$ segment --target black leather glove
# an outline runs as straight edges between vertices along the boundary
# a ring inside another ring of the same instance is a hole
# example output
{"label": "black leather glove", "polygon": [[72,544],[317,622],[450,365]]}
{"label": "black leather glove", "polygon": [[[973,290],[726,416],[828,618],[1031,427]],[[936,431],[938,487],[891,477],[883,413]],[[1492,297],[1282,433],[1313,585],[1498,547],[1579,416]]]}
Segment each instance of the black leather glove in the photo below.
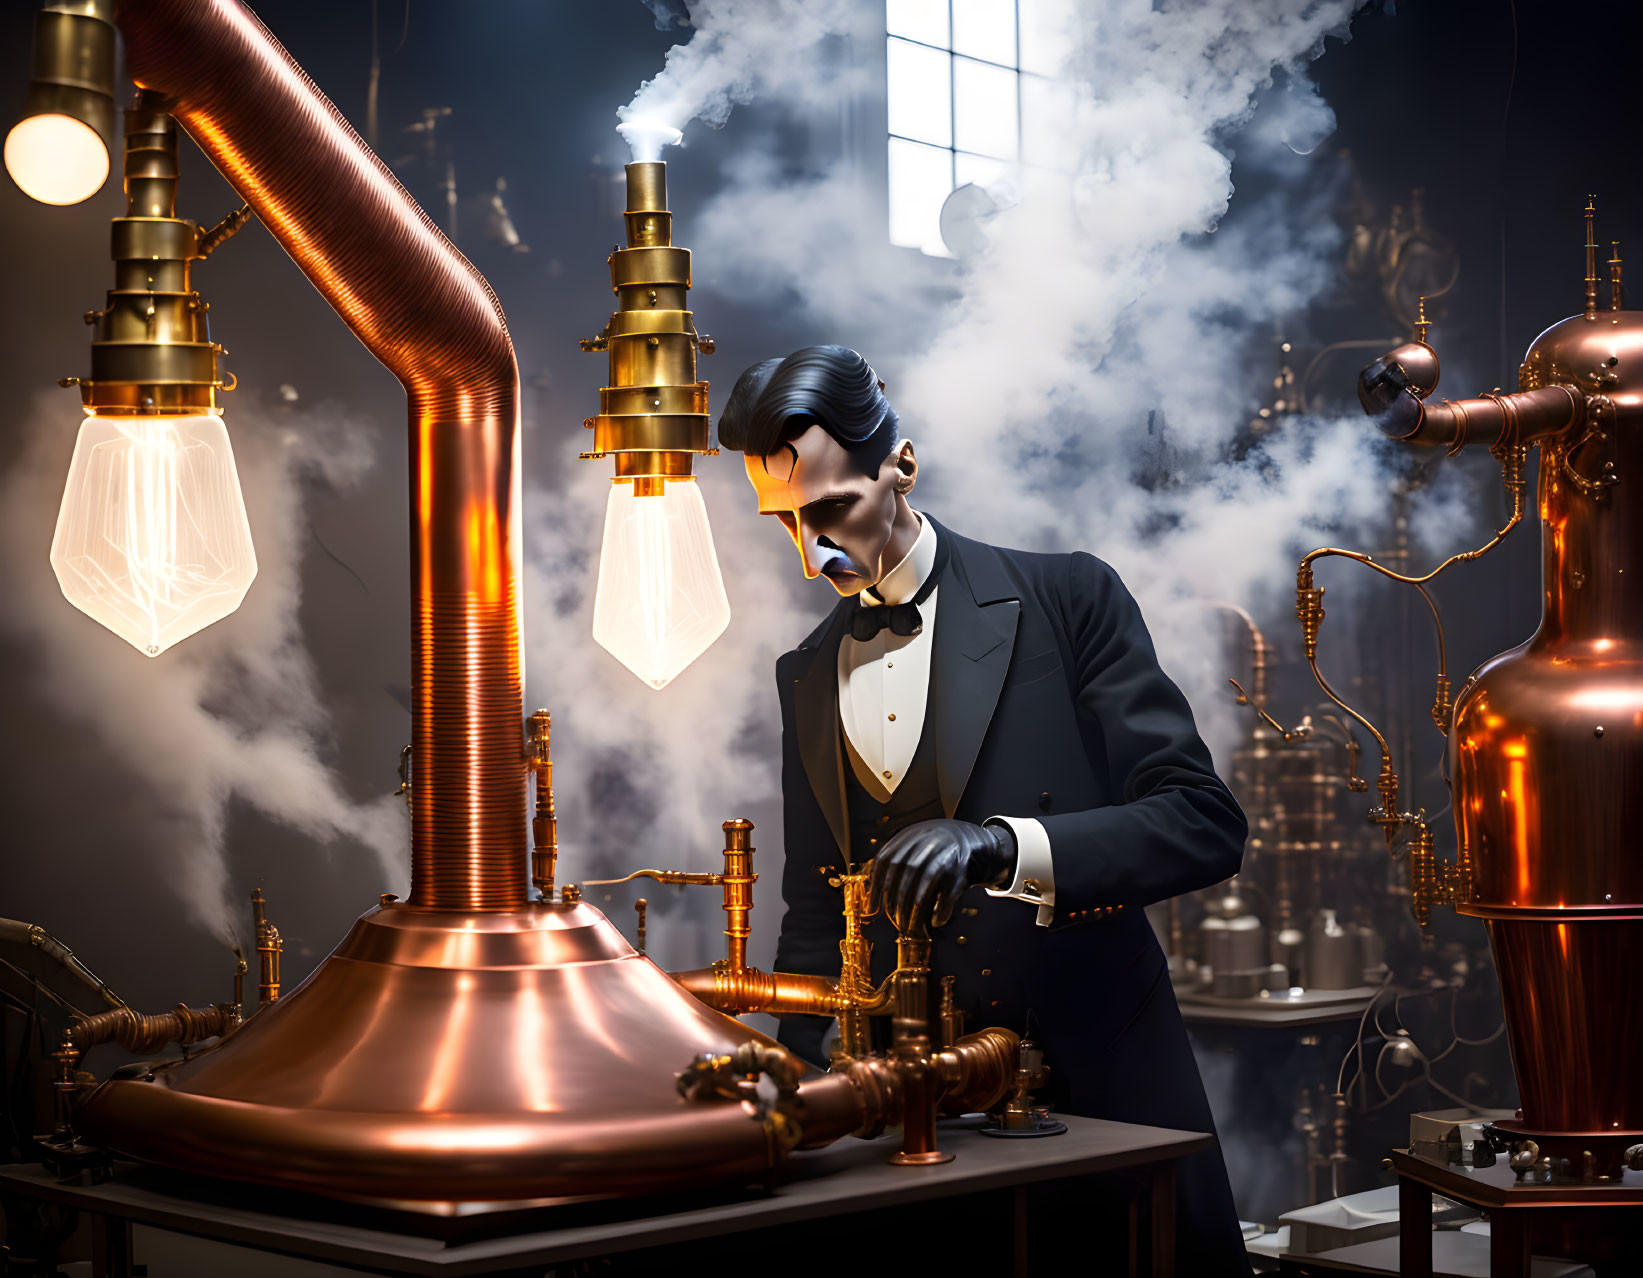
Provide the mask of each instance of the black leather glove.
{"label": "black leather glove", "polygon": [[921,926],[944,926],[961,896],[970,886],[1006,887],[1016,870],[1017,850],[1013,834],[1006,826],[980,825],[952,819],[940,819],[915,823],[893,836],[876,858],[870,888],[870,908],[883,908],[898,931],[905,932]]}

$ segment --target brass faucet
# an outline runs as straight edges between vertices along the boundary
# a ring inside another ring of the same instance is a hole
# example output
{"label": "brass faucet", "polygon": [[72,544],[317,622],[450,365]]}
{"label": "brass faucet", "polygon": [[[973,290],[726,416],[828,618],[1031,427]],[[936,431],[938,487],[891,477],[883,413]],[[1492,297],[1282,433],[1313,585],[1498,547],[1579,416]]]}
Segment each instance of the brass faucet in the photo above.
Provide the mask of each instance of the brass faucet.
{"label": "brass faucet", "polygon": [[[585,881],[585,886],[612,886],[645,877],[669,885],[722,886],[728,954],[708,968],[671,974],[702,1002],[723,1013],[811,1014],[837,1018],[840,1035],[830,1072],[850,1076],[887,1102],[885,1113],[856,1134],[877,1136],[886,1115],[900,1120],[903,1144],[891,1161],[900,1165],[926,1165],[951,1159],[937,1145],[936,1120],[944,1108],[997,1104],[1009,1089],[1019,1054],[1017,1035],[997,1028],[961,1036],[962,1015],[954,1006],[952,976],[943,979],[939,1019],[940,1045],[932,1045],[929,1000],[931,938],[925,930],[897,936],[897,968],[876,989],[871,982],[871,946],[864,927],[874,912],[869,905],[870,866],[829,878],[829,884],[840,889],[844,927],[839,978],[765,971],[746,965],[754,874],[751,820],[724,821],[724,870],[718,873],[643,869],[617,879]],[[680,1081],[687,1095],[718,1094],[757,1070],[726,1058],[698,1062]],[[892,1047],[887,1057],[872,1055],[867,1018],[892,1015]]]}

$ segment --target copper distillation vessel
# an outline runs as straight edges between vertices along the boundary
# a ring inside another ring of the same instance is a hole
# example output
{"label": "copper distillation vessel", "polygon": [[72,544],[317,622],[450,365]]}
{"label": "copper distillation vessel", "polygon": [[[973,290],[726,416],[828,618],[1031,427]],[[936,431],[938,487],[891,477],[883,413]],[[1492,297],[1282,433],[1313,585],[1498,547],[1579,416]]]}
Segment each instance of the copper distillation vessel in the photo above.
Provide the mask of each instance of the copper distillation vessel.
{"label": "copper distillation vessel", "polygon": [[[192,137],[373,355],[397,375],[408,393],[413,657],[412,884],[408,901],[385,895],[300,986],[280,990],[277,933],[259,912],[260,1009],[242,1022],[239,1002],[142,1018],[126,1009],[72,1032],[60,1051],[63,1133],[155,1164],[447,1216],[589,1195],[629,1194],[771,1174],[791,1150],[903,1126],[900,1162],[934,1162],[937,1111],[992,1108],[1014,1087],[1019,1111],[1030,1080],[1016,1036],[1000,1029],[959,1037],[956,1017],[929,1015],[927,937],[901,938],[898,970],[884,990],[861,989],[865,943],[837,981],[761,973],[744,965],[752,876],[751,824],[726,822],[726,872],[694,879],[725,885],[729,957],[680,984],[639,952],[571,885],[554,888],[556,840],[546,713],[523,717],[517,586],[520,502],[517,364],[497,298],[252,13],[236,0],[123,0],[115,9],[130,75],[144,91],[130,149],[151,152],[127,182],[154,176],[152,144],[175,122]],[[824,1076],[721,1010],[771,1010],[896,1015],[896,1050],[887,1058],[841,1056]],[[106,393],[158,398],[205,394],[216,365],[158,340]],[[182,1062],[125,1070],[87,1094],[77,1067],[85,1049],[116,1038],[136,1052],[220,1036]],[[666,395],[675,418],[628,447],[654,454],[706,443],[695,423],[705,386]],[[217,240],[177,218],[162,234],[181,262],[203,256]],[[651,197],[638,224],[655,229],[665,211],[659,169],[635,165]],[[861,890],[841,883],[848,934],[860,934]],[[526,818],[529,777],[537,794],[528,892]],[[635,456],[636,474],[669,473],[666,456]],[[209,343],[192,320],[174,333],[176,342]]]}
{"label": "copper distillation vessel", "polygon": [[[1414,339],[1370,364],[1360,376],[1358,396],[1386,435],[1412,445],[1459,450],[1481,444],[1499,461],[1512,513],[1486,545],[1451,557],[1423,576],[1398,574],[1358,552],[1322,547],[1300,561],[1296,604],[1309,663],[1325,693],[1373,736],[1380,750],[1379,801],[1370,818],[1408,849],[1411,907],[1422,926],[1438,902],[1485,922],[1499,976],[1521,1107],[1518,1119],[1495,1124],[1528,1155],[1563,1160],[1595,1177],[1643,1166],[1643,1027],[1629,1014],[1628,984],[1643,961],[1643,863],[1632,842],[1643,815],[1643,599],[1636,586],[1643,567],[1643,313],[1625,310],[1618,243],[1609,262],[1609,306],[1601,309],[1592,206],[1587,203],[1585,309],[1540,333],[1521,362],[1518,392],[1431,402],[1440,369],[1422,311]],[[1456,863],[1440,863],[1423,813],[1400,811],[1398,774],[1384,736],[1337,695],[1316,664],[1324,589],[1315,585],[1312,565],[1322,557],[1345,556],[1421,591],[1441,571],[1492,550],[1525,515],[1527,455],[1538,446],[1543,607],[1540,625],[1531,639],[1481,665],[1451,702],[1442,650],[1431,717],[1447,737],[1458,838]]]}

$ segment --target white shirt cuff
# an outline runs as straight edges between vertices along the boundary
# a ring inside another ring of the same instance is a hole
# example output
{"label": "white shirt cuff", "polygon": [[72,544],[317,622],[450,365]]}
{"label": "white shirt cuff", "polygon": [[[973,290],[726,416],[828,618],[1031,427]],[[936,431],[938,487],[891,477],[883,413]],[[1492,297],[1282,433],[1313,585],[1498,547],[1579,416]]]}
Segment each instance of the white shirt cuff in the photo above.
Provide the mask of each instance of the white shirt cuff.
{"label": "white shirt cuff", "polygon": [[1053,860],[1048,835],[1039,821],[1029,818],[992,816],[984,824],[1004,825],[1015,837],[1018,856],[1015,876],[1009,887],[1004,889],[984,889],[989,896],[1019,899],[1038,906],[1037,925],[1047,927],[1053,922],[1055,892]]}

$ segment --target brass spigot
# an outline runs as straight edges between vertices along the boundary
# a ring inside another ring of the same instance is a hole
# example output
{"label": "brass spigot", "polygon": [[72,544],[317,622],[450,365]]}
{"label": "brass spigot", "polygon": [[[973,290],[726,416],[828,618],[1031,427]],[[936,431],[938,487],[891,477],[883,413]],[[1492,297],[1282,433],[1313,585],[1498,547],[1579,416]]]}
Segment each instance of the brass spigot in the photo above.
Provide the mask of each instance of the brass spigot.
{"label": "brass spigot", "polygon": [[[854,1058],[866,1055],[870,1051],[869,1010],[876,1004],[871,982],[871,962],[872,946],[866,935],[865,924],[871,913],[869,906],[871,869],[857,873],[840,875],[828,880],[830,885],[840,887],[845,934],[839,944],[841,967],[838,985],[841,1007],[837,1014],[839,1033],[838,1055]],[[885,1001],[881,996],[876,1005],[881,1008]]]}
{"label": "brass spigot", "polygon": [[1371,813],[1371,820],[1382,827],[1389,845],[1399,831],[1402,821],[1399,805],[1400,782],[1390,754],[1383,751],[1377,785],[1379,804]]}
{"label": "brass spigot", "polygon": [[955,1006],[954,989],[957,977],[950,974],[942,977],[939,1010],[939,1022],[941,1027],[940,1046],[944,1050],[953,1046],[963,1035],[964,1012]]}
{"label": "brass spigot", "polygon": [[1439,731],[1447,735],[1452,708],[1450,682],[1446,674],[1440,674],[1435,681],[1434,699],[1431,711],[1432,720]]}
{"label": "brass spigot", "polygon": [[1440,886],[1434,851],[1434,839],[1431,831],[1424,821],[1418,821],[1411,837],[1409,848],[1409,874],[1411,898],[1411,911],[1418,925],[1425,929],[1430,923],[1431,907],[1439,898]]}
{"label": "brass spigot", "polygon": [[[845,936],[840,942],[841,970],[838,980],[811,974],[768,972],[746,965],[753,886],[758,876],[752,872],[752,823],[742,818],[723,823],[725,868],[719,873],[643,869],[614,880],[587,880],[588,885],[615,885],[642,878],[675,885],[722,886],[728,955],[705,969],[673,973],[674,978],[710,1006],[728,1013],[810,1014],[837,1017],[841,1034],[838,1056],[857,1058],[869,1054],[867,1016],[890,1012],[895,974],[876,990],[871,985],[871,947],[865,936],[865,922],[871,915],[868,900],[869,872],[831,877],[828,884],[841,888]],[[927,1007],[919,1011],[928,1046]],[[928,940],[923,965],[928,976]]]}
{"label": "brass spigot", "polygon": [[407,744],[401,749],[397,771],[399,784],[395,792],[396,797],[403,797],[408,811],[413,809],[412,792],[412,771],[413,745]]}
{"label": "brass spigot", "polygon": [[1586,232],[1585,255],[1586,272],[1585,281],[1585,304],[1584,315],[1587,320],[1596,320],[1598,311],[1597,294],[1596,243],[1594,237],[1595,195],[1589,195],[1585,213],[1585,226]]}
{"label": "brass spigot", "polygon": [[1047,1081],[1049,1070],[1044,1063],[1042,1051],[1033,1040],[1023,1039],[1019,1045],[1019,1053],[1011,1092],[1000,1115],[1000,1126],[1007,1131],[1031,1130],[1037,1124],[1032,1097]]}
{"label": "brass spigot", "polygon": [[557,819],[552,784],[552,765],[550,751],[551,717],[546,709],[537,709],[527,720],[528,766],[534,780],[535,806],[532,824],[531,878],[542,899],[547,902],[553,898],[557,861]]}
{"label": "brass spigot", "polygon": [[1474,860],[1471,848],[1463,838],[1458,845],[1456,862],[1448,870],[1448,903],[1457,906],[1467,904],[1472,900],[1474,891]]}
{"label": "brass spigot", "polygon": [[752,822],[743,817],[724,821],[722,827],[725,839],[723,872],[720,877],[723,887],[723,910],[726,916],[727,962],[734,969],[746,968],[747,944],[751,933],[749,916],[754,905],[752,888],[758,877],[752,870],[752,857],[755,850],[751,844]]}
{"label": "brass spigot", "polygon": [[244,980],[248,970],[248,964],[238,946],[232,947],[235,960],[235,967],[233,981],[233,1007],[236,1017],[243,1016],[243,998]]}
{"label": "brass spigot", "polygon": [[901,1084],[903,1103],[901,1148],[889,1159],[892,1164],[912,1166],[949,1162],[955,1155],[939,1150],[936,1125],[943,1088],[939,1068],[931,1050],[928,1010],[931,940],[927,932],[921,929],[897,936],[897,968],[894,978],[895,1009],[892,1024],[891,1060]]}
{"label": "brass spigot", "polygon": [[280,966],[283,947],[283,941],[277,928],[266,918],[264,898],[260,888],[254,888],[250,895],[259,961],[259,1007],[279,1000],[281,984]]}

